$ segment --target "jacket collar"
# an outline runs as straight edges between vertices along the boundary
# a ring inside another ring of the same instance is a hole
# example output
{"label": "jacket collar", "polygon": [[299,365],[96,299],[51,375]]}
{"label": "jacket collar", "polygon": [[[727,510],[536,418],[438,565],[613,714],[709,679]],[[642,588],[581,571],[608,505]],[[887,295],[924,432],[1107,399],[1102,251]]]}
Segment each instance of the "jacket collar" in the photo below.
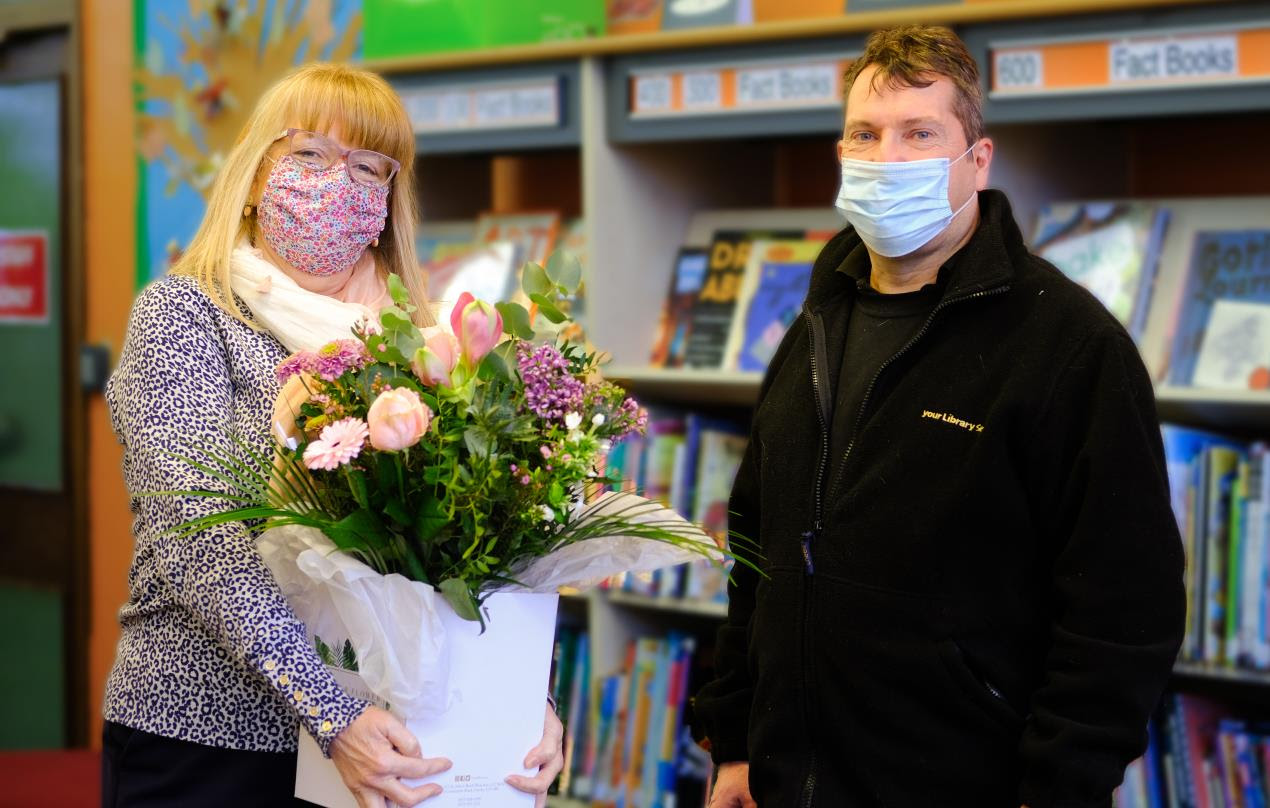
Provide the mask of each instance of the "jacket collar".
{"label": "jacket collar", "polygon": [[[1000,190],[979,191],[980,222],[970,240],[941,267],[937,283],[942,288],[941,302],[1007,284],[1014,276],[1016,263],[1026,257],[1026,248],[1007,199]],[[855,287],[861,277],[867,282],[870,265],[867,250],[853,227],[848,226],[830,241],[816,261],[805,307],[813,311]]]}

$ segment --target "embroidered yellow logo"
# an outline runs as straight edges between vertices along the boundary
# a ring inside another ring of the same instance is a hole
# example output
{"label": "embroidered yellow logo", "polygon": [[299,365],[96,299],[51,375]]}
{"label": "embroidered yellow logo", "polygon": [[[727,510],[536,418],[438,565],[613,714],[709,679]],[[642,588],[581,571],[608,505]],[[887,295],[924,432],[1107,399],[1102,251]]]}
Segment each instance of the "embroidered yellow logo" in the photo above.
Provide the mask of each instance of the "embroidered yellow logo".
{"label": "embroidered yellow logo", "polygon": [[984,431],[984,426],[980,424],[975,424],[959,418],[950,413],[938,412],[923,410],[922,417],[937,420],[958,427],[962,428],[970,432],[981,433]]}

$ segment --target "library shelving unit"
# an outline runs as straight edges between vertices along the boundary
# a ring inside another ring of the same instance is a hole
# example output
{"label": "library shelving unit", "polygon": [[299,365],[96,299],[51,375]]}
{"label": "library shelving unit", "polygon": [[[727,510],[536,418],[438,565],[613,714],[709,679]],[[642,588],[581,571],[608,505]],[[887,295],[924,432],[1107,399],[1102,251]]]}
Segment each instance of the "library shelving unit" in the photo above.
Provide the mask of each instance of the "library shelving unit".
{"label": "library shelving unit", "polygon": [[[831,19],[617,37],[368,63],[389,76],[405,98],[419,131],[421,208],[428,219],[469,219],[484,211],[553,209],[584,218],[588,245],[586,323],[590,338],[614,357],[609,372],[644,400],[710,410],[752,407],[760,387],[757,375],[718,370],[664,370],[647,365],[676,250],[683,244],[707,244],[713,227],[839,226],[832,204],[840,177],[834,147],[841,125],[840,74],[872,29],[905,22],[946,23],[956,28],[983,66],[986,122],[996,145],[993,185],[1006,191],[1025,229],[1043,204],[1066,199],[1149,198],[1186,212],[1186,229],[1270,226],[1270,11],[1264,2],[1180,2],[1176,0],[969,0],[845,14]],[[723,615],[723,608],[600,592],[564,600],[561,618],[591,627],[593,673],[617,668],[629,638],[674,629],[709,636]],[[1250,436],[1270,434],[1270,392],[1224,393],[1160,385],[1157,401],[1164,420]],[[1157,286],[1141,347],[1149,368],[1161,372],[1175,298],[1189,258],[1183,232],[1165,243]],[[1174,687],[1213,691],[1243,704],[1270,701],[1270,676],[1179,663]],[[1211,59],[1173,61],[1166,48],[1175,43],[1199,43]]]}

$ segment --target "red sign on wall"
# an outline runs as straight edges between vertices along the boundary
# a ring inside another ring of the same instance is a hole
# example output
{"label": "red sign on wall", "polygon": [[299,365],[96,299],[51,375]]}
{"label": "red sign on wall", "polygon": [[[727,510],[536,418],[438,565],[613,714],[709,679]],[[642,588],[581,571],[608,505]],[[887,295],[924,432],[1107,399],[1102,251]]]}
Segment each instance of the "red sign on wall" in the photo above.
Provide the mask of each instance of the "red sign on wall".
{"label": "red sign on wall", "polygon": [[48,321],[48,266],[47,233],[43,231],[0,231],[0,323],[43,323]]}

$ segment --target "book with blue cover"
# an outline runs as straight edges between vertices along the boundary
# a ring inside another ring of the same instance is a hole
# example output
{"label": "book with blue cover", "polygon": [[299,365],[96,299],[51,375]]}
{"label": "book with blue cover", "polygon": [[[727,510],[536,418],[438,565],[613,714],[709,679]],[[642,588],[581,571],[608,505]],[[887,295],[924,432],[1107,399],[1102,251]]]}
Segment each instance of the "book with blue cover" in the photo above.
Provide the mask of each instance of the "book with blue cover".
{"label": "book with blue cover", "polygon": [[814,261],[825,244],[820,240],[787,240],[755,241],[752,246],[739,297],[739,314],[733,322],[726,354],[727,365],[741,371],[764,372],[790,325],[798,318],[809,287]]}
{"label": "book with blue cover", "polygon": [[[1186,281],[1178,302],[1174,325],[1168,377],[1171,384],[1185,386],[1194,385],[1202,348],[1213,317],[1214,307],[1222,302],[1270,305],[1270,229],[1229,231],[1198,231],[1194,238]],[[1238,334],[1246,315],[1231,310],[1232,319],[1222,318],[1223,351],[1213,354],[1229,361],[1234,359],[1231,354],[1258,343],[1251,336],[1244,340],[1224,340],[1225,335]],[[1270,384],[1270,355],[1242,358],[1251,371],[1262,370],[1258,377]]]}

